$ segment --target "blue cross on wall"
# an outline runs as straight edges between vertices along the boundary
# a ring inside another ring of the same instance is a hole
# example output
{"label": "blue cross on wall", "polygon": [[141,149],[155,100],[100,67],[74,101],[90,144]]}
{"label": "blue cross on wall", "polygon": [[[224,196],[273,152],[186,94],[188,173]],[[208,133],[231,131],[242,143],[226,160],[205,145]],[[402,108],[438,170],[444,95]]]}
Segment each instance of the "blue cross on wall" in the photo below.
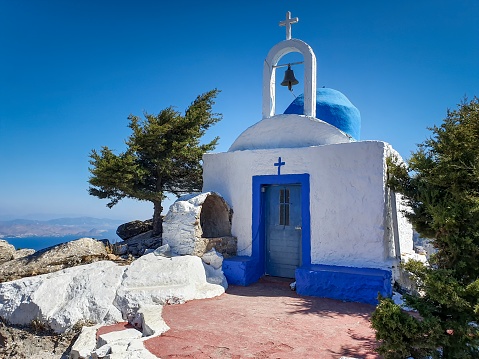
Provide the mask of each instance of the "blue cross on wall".
{"label": "blue cross on wall", "polygon": [[284,164],[286,163],[281,161],[281,156],[280,158],[279,156],[278,161],[277,163],[273,163],[275,164],[273,165],[278,167],[278,175],[280,175],[280,170],[281,166],[286,165]]}

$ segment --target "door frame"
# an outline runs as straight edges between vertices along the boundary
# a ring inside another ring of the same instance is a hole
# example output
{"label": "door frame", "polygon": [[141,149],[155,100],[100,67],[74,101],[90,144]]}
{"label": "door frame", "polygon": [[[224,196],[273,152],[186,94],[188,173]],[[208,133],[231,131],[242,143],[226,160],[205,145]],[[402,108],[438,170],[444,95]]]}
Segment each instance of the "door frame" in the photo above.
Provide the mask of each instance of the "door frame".
{"label": "door frame", "polygon": [[259,269],[261,273],[265,274],[265,250],[266,246],[265,229],[265,196],[262,187],[270,185],[292,185],[297,184],[301,185],[301,207],[302,219],[301,248],[302,267],[308,267],[311,263],[310,214],[310,178],[309,174],[288,174],[286,175],[261,175],[252,177],[252,192],[253,196],[252,221],[252,257],[258,260]]}

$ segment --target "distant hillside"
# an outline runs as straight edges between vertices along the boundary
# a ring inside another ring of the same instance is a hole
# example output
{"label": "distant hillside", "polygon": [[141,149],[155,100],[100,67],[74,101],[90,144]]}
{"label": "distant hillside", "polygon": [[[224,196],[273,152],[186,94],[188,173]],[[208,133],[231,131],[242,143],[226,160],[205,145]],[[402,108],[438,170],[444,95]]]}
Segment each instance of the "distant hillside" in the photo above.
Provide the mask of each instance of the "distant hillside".
{"label": "distant hillside", "polygon": [[115,231],[117,227],[126,221],[121,220],[103,219],[88,217],[79,217],[77,218],[61,218],[44,221],[34,220],[18,219],[6,221],[0,221],[0,238],[11,237],[21,238],[24,237],[58,237],[72,235],[98,237],[107,232]]}

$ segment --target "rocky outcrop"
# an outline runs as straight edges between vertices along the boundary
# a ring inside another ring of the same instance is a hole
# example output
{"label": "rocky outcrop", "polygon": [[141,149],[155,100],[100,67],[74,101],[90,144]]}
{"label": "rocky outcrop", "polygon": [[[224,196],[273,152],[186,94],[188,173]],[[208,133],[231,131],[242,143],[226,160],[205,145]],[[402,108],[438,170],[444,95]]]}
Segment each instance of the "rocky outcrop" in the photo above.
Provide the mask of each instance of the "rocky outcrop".
{"label": "rocky outcrop", "polygon": [[208,193],[194,194],[181,197],[172,205],[163,222],[163,244],[169,244],[173,252],[182,255],[186,254],[193,255],[202,256],[213,248],[220,253],[226,258],[236,255],[237,242],[236,238],[231,236],[231,223],[233,212],[231,208],[221,196],[214,192],[206,192]]}
{"label": "rocky outcrop", "polygon": [[0,240],[0,263],[5,263],[3,262],[9,261],[14,258],[15,248],[15,247],[4,240]]}
{"label": "rocky outcrop", "polygon": [[189,300],[213,297],[224,293],[225,287],[210,282],[226,283],[222,272],[211,267],[211,272],[206,270],[209,266],[204,265],[198,256],[184,256],[168,258],[151,253],[141,257],[128,266],[122,266],[110,261],[103,261],[61,270],[56,272],[21,279],[0,284],[0,317],[12,324],[29,324],[34,320],[46,324],[58,333],[62,333],[79,322],[105,323],[121,321],[129,316],[137,314],[142,306],[156,306],[168,303],[181,303]]}
{"label": "rocky outcrop", "polygon": [[135,257],[138,257],[142,255],[149,249],[155,249],[159,247],[162,243],[161,237],[152,237],[152,231],[148,231],[128,239],[124,241],[115,243],[112,247],[114,253],[118,255],[123,255],[130,254]]}
{"label": "rocky outcrop", "polygon": [[117,229],[116,234],[123,240],[127,240],[133,237],[140,235],[153,229],[153,224],[152,219],[144,221],[137,220],[122,224]]}
{"label": "rocky outcrop", "polygon": [[82,264],[95,262],[99,260],[108,259],[107,251],[103,242],[95,240],[91,238],[83,238],[51,247],[50,247],[26,256],[13,259],[14,255],[12,252],[9,260],[0,264],[0,282],[4,282],[26,277],[54,272],[66,268],[73,267]]}
{"label": "rocky outcrop", "polygon": [[33,249],[18,249],[20,250],[16,250],[13,256],[13,259],[16,259],[26,257],[35,253],[36,251]]}
{"label": "rocky outcrop", "polygon": [[0,316],[12,324],[28,324],[35,320],[46,324],[58,333],[62,333],[67,329],[73,327],[77,322],[86,321],[97,323],[106,322],[114,322],[122,320],[121,312],[112,304],[115,297],[115,289],[120,285],[122,276],[126,268],[109,261],[102,261],[86,265],[69,268],[52,273],[17,280],[0,284]]}

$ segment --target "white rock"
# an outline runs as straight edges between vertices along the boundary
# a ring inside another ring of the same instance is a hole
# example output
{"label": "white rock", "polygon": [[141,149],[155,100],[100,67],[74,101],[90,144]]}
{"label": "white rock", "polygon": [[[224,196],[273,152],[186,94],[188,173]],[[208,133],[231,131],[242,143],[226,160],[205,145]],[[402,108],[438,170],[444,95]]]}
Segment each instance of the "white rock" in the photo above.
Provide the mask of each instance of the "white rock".
{"label": "white rock", "polygon": [[165,322],[162,317],[162,306],[157,305],[155,306],[141,306],[137,314],[140,316],[143,336],[156,336],[160,335],[164,333],[170,329],[168,325]]}
{"label": "white rock", "polygon": [[392,299],[394,303],[398,305],[403,309],[407,311],[414,311],[414,309],[407,306],[405,303],[401,294],[396,292],[393,292]]}
{"label": "white rock", "polygon": [[90,326],[83,326],[81,332],[79,336],[73,345],[70,354],[70,359],[82,359],[89,358],[90,355],[96,348],[97,341],[96,336],[97,331],[100,325]]}
{"label": "white rock", "polygon": [[147,350],[143,348],[144,349],[138,350],[133,350],[135,351],[130,350],[120,353],[113,353],[108,355],[103,359],[158,359],[158,358]]}
{"label": "white rock", "polygon": [[111,352],[111,346],[108,344],[106,344],[104,345],[92,352],[91,357],[93,359],[98,359],[103,358]]}
{"label": "white rock", "polygon": [[115,300],[116,307],[121,308],[125,319],[130,311],[137,312],[140,306],[144,306],[171,303],[181,303],[193,299],[208,298],[220,295],[225,292],[223,286],[207,283],[205,270],[199,257],[193,256],[183,256],[168,258],[149,254],[143,256],[132,263],[125,273],[121,286],[118,290]]}
{"label": "white rock", "polygon": [[[152,251],[157,256],[161,256],[169,258],[172,256],[171,249],[168,243],[163,245]],[[147,254],[151,252],[146,253],[145,251],[145,254]]]}
{"label": "white rock", "polygon": [[401,253],[401,258],[402,262],[406,263],[410,260],[412,259],[413,260],[419,261],[426,264],[428,263],[426,255],[424,254],[415,253],[414,251],[404,251],[402,252]]}
{"label": "white rock", "polygon": [[54,331],[61,333],[80,321],[87,320],[95,323],[116,322],[122,319],[120,311],[112,304],[123,274],[126,268],[109,261],[102,261],[86,265],[78,266],[47,274],[17,280],[0,284],[0,316],[13,324],[29,324],[34,318],[47,322]]}
{"label": "white rock", "polygon": [[203,262],[209,265],[210,265],[216,269],[222,268],[223,258],[222,254],[217,252],[213,247],[211,250],[205,253],[202,257]]}
{"label": "white rock", "polygon": [[163,243],[169,244],[173,252],[182,255],[194,254],[195,241],[197,237],[201,237],[201,234],[196,233],[198,226],[201,209],[201,205],[205,200],[209,193],[198,194],[194,193],[182,197],[170,206],[169,210],[163,221]]}
{"label": "white rock", "polygon": [[225,290],[228,288],[228,283],[226,278],[223,273],[222,268],[215,269],[215,268],[205,263],[203,263],[204,269],[205,269],[206,279],[208,283],[222,286]]}
{"label": "white rock", "polygon": [[119,353],[123,353],[127,351],[132,343],[136,340],[134,339],[119,339],[115,341],[114,341],[110,344],[111,348],[111,353],[110,355]]}
{"label": "white rock", "polygon": [[0,239],[0,263],[9,261],[14,258],[16,252],[15,247],[6,241]]}
{"label": "white rock", "polygon": [[129,342],[135,339],[138,339],[142,337],[141,331],[132,328],[128,328],[123,330],[111,332],[103,334],[98,337],[97,346],[99,347],[103,346],[107,344],[112,346],[112,352],[116,352],[113,348],[116,342]]}

